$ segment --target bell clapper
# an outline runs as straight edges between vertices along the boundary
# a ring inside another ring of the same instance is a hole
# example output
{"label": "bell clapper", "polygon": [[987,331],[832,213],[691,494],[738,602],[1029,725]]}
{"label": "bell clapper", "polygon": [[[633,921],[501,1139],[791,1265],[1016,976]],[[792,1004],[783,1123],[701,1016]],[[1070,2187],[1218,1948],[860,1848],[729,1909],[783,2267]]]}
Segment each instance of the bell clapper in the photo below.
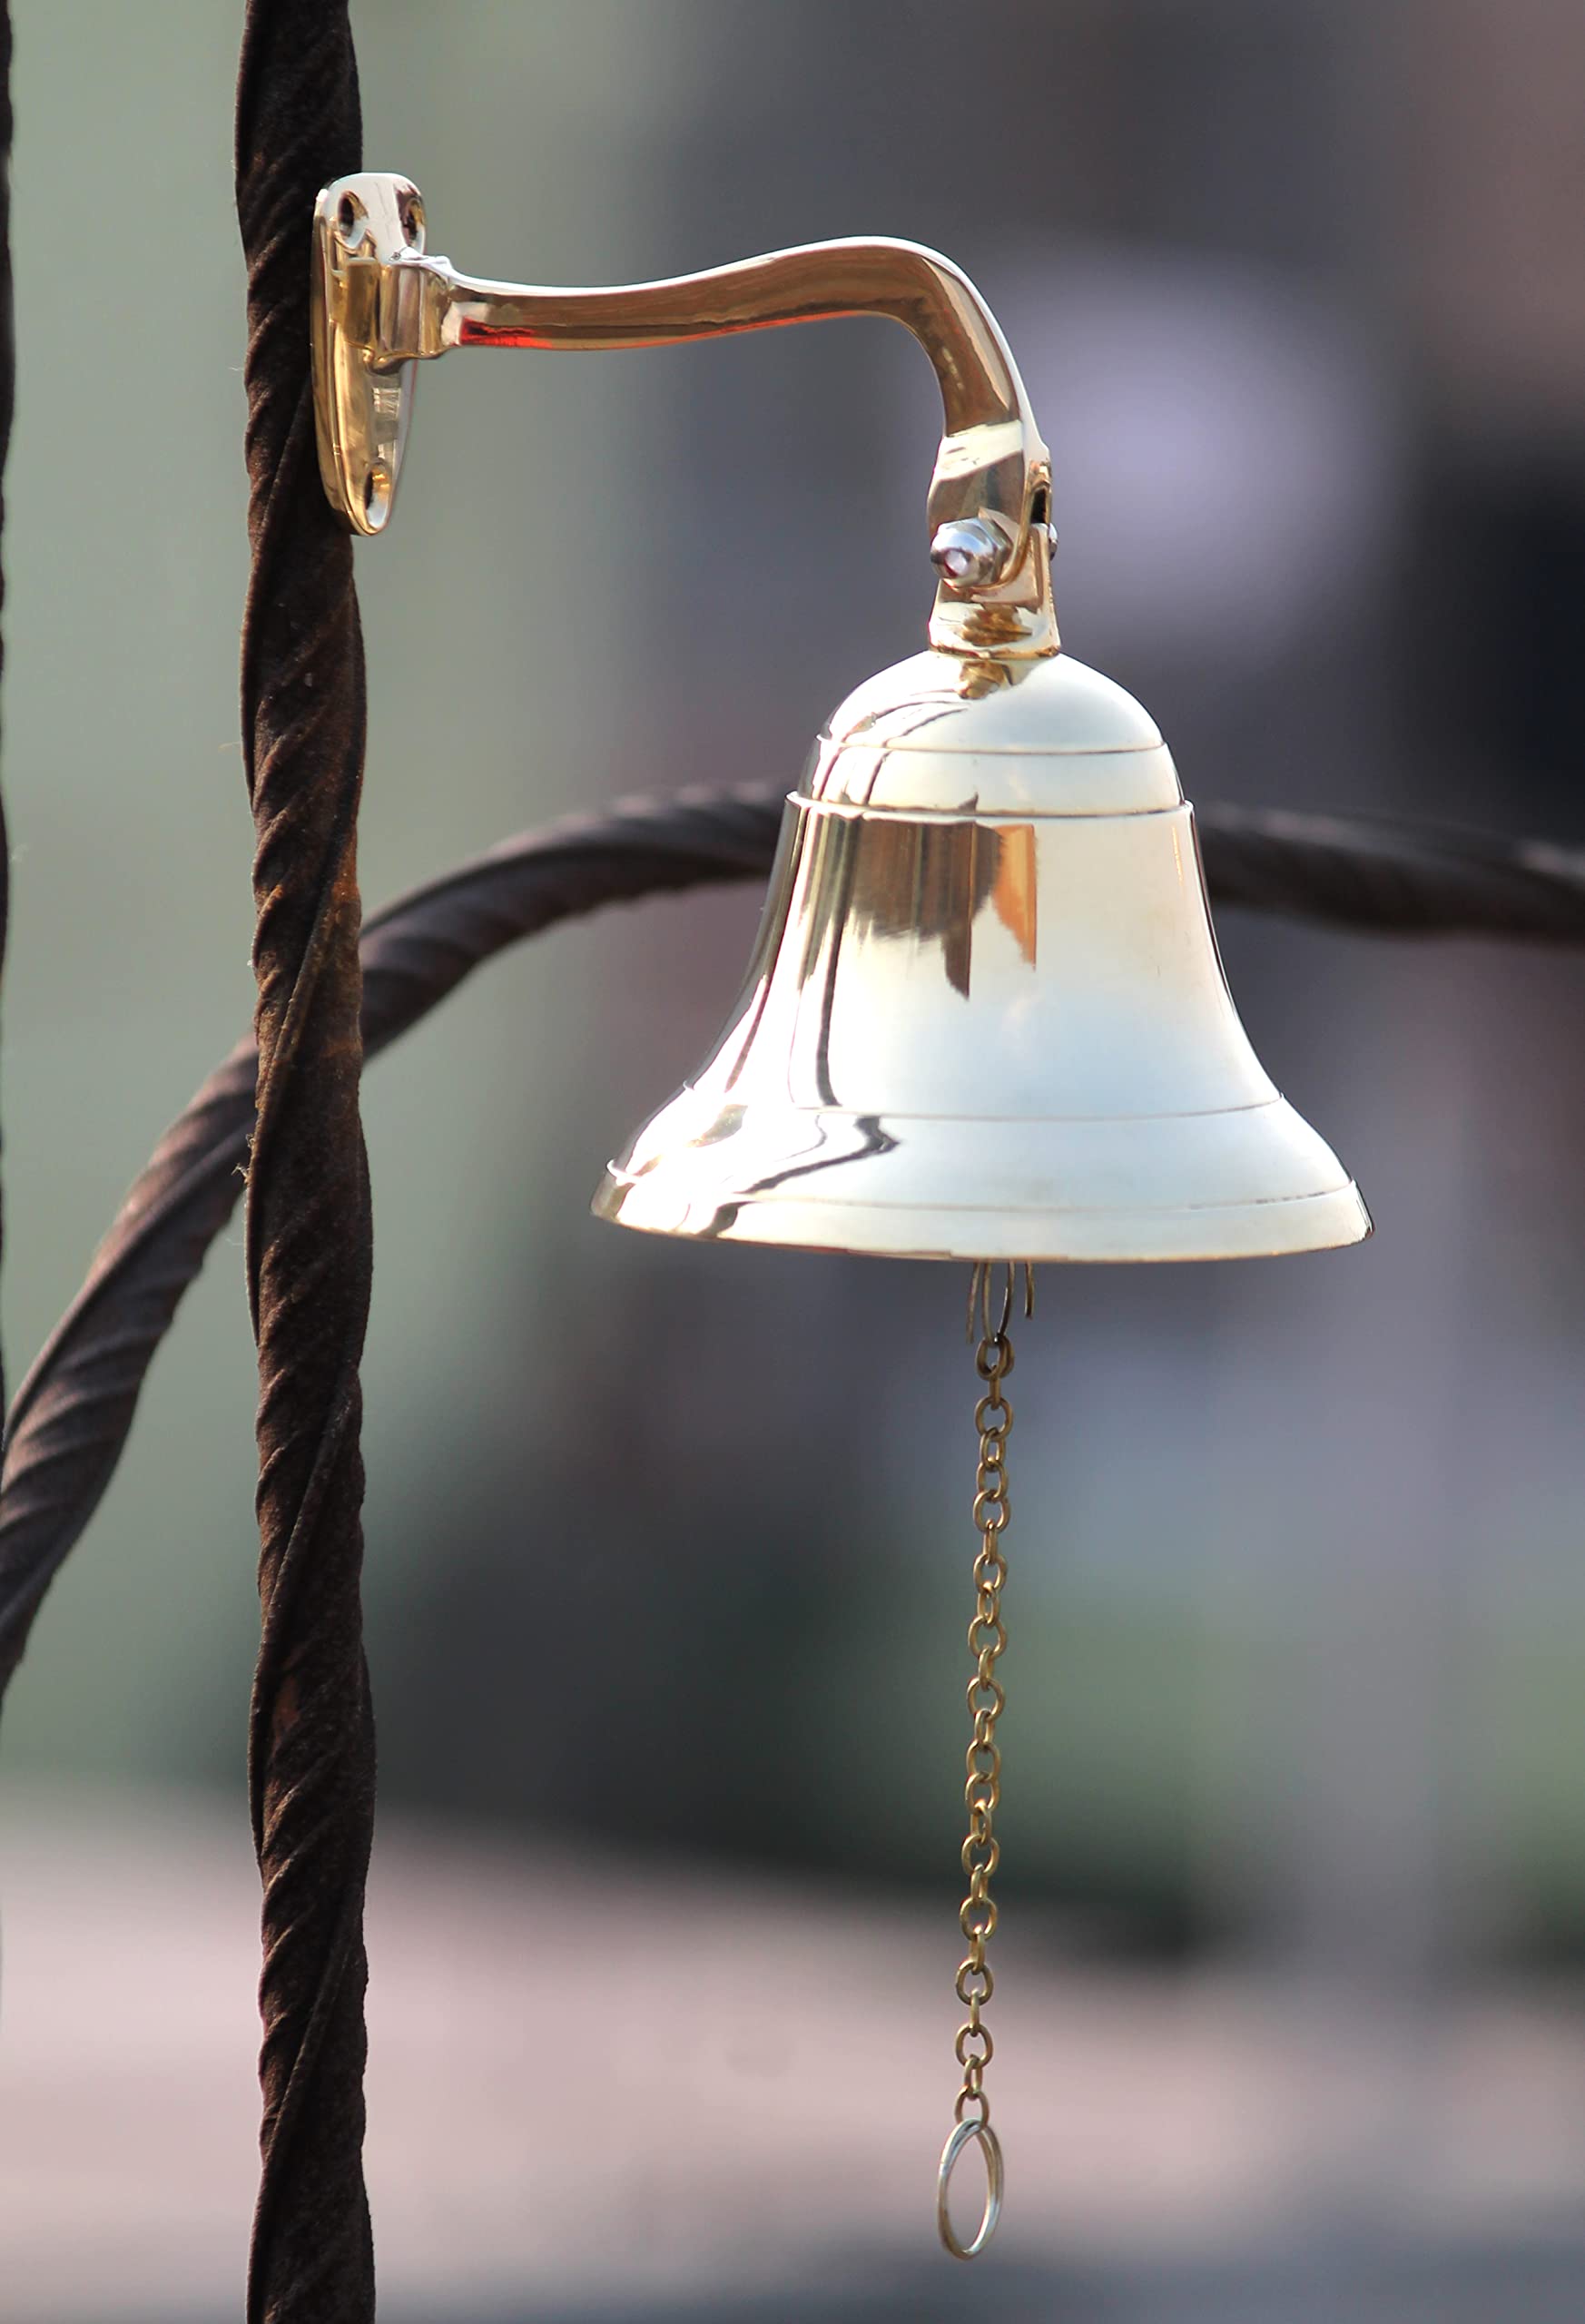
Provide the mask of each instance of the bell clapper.
{"label": "bell clapper", "polygon": [[[984,1386],[974,1413],[980,1440],[973,1519],[981,1539],[973,1571],[977,1605],[966,1635],[975,1668],[966,1693],[973,1729],[966,1755],[968,1831],[960,1856],[970,1885],[959,1917],[969,1948],[957,1974],[955,1991],[969,2014],[954,2043],[963,2077],[938,2171],[937,2221],[941,2242],[951,2256],[964,2260],[976,2257],[989,2246],[1000,2215],[1004,2179],[1003,2156],[982,2083],[994,2044],[980,2014],[995,1986],[985,1952],[999,1916],[989,1889],[1000,1857],[993,1823],[999,1799],[1000,1754],[995,1733],[1006,1699],[995,1669],[1007,1640],[999,1603],[1007,1569],[1000,1539],[1009,1516],[1005,1447],[1013,1420],[1005,1384],[1015,1361],[1009,1329],[1017,1266],[1008,1262],[999,1298],[992,1294],[992,1263],[980,1262],[971,1271],[967,1335],[977,1342],[976,1371]],[[970,2143],[979,2143],[986,2170],[987,2193],[980,2225],[967,2244],[957,2236],[949,2213],[950,2181],[959,2160]],[[1024,1262],[1024,1314],[1033,1315],[1033,1269]]]}

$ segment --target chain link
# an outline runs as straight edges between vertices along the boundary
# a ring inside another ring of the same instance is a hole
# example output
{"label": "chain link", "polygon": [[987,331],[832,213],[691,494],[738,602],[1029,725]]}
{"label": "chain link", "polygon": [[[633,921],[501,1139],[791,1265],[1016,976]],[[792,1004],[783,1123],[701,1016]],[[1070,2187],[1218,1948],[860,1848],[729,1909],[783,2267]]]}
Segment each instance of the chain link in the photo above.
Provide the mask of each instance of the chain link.
{"label": "chain link", "polygon": [[981,1541],[972,1571],[977,1605],[966,1636],[975,1667],[966,1695],[972,1733],[966,1755],[965,1800],[969,1829],[960,1856],[969,1884],[959,1918],[969,1949],[957,1974],[956,1991],[969,2015],[956,2036],[955,2055],[964,2073],[953,2116],[960,2124],[973,2107],[981,2124],[989,2121],[989,2107],[982,2082],[995,2045],[981,2014],[995,1987],[985,1948],[997,1925],[997,1907],[989,1891],[1000,1857],[993,1824],[999,1798],[1000,1755],[995,1733],[1006,1699],[995,1669],[1007,1642],[999,1600],[1007,1569],[999,1541],[1009,1513],[1005,1449],[1013,1416],[1004,1386],[1015,1361],[1006,1322],[981,1336],[976,1356],[977,1373],[986,1387],[974,1413],[980,1442],[973,1519]]}
{"label": "chain link", "polygon": [[[969,1948],[957,1974],[955,1991],[967,2014],[953,2049],[963,2074],[938,2177],[938,2224],[944,2246],[955,2258],[972,2259],[988,2245],[999,2216],[1002,2194],[1002,2158],[983,2082],[995,2045],[981,2015],[995,1989],[985,1952],[999,1918],[989,1887],[1000,1859],[994,1825],[999,1797],[1001,1760],[996,1736],[1006,1697],[996,1672],[1007,1641],[1000,1600],[1007,1571],[1000,1541],[1009,1515],[1006,1451],[1013,1416],[1005,1384],[1015,1363],[1009,1331],[1016,1269],[1009,1263],[999,1304],[991,1299],[991,1265],[981,1263],[972,1273],[969,1308],[970,1342],[979,1324],[976,1371],[984,1388],[975,1410],[979,1453],[972,1515],[980,1541],[973,1569],[976,1607],[966,1635],[975,1669],[966,1692],[972,1730],[965,1758],[968,1830],[960,1856],[969,1883],[959,1920]],[[987,2201],[980,2228],[969,2244],[959,2240],[947,2207],[953,2168],[970,2138],[981,2146],[987,2171]],[[1025,1314],[1033,1313],[1033,1271],[1025,1266]]]}

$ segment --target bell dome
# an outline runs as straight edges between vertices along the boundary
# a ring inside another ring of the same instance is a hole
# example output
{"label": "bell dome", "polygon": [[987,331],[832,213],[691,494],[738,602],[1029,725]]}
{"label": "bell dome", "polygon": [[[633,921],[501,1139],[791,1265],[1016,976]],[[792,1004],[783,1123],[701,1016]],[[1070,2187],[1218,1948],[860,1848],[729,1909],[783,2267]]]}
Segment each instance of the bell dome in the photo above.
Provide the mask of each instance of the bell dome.
{"label": "bell dome", "polygon": [[811,798],[878,812],[1101,813],[1147,812],[1177,805],[1183,797],[1173,761],[1152,718],[1126,690],[1064,652],[1028,661],[984,661],[927,650],[880,674],[848,695],[820,736],[805,788]]}

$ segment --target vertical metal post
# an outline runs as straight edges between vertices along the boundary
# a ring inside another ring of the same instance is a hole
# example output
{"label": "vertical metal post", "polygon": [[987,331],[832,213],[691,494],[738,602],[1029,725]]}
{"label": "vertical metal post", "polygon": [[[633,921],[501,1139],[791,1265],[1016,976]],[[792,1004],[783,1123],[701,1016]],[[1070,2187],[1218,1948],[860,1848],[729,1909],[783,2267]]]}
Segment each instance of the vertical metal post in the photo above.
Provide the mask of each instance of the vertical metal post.
{"label": "vertical metal post", "polygon": [[361,1919],[373,1819],[374,1741],[360,1607],[362,1467],[359,1370],[370,1290],[370,1215],[359,1098],[361,1055],[356,832],[365,745],[364,668],[349,539],[333,520],[319,480],[310,384],[309,227],[319,186],[358,164],[361,119],[346,0],[249,0],[239,82],[236,134],[237,206],[248,266],[247,437],[251,569],[242,640],[242,745],[255,825],[257,1111],[248,1191],[246,1259],[260,1373],[258,1503],[262,1637],[250,1725],[250,1787],[263,1892],[261,2182],[254,2227],[249,2324],[367,2324],[374,2310],[373,2251],[362,2172],[365,1958]]}

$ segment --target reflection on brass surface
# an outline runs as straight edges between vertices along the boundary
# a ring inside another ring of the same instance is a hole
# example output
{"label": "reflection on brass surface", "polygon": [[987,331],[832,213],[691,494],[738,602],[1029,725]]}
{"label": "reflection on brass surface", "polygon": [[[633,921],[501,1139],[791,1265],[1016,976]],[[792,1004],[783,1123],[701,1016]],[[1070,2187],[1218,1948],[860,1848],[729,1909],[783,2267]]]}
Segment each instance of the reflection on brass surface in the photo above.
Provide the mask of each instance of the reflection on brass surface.
{"label": "reflection on brass surface", "polygon": [[1030,825],[1001,826],[969,822],[951,823],[903,823],[860,845],[861,824],[832,819],[828,843],[852,856],[852,864],[821,885],[818,915],[822,938],[833,917],[842,920],[831,947],[832,958],[846,935],[940,943],[947,982],[967,1000],[970,992],[975,921],[988,901],[1031,967],[1035,960],[1034,832]]}
{"label": "reflection on brass surface", "polygon": [[1026,963],[1032,969],[1037,961],[1038,910],[1033,827],[1028,824],[992,827],[981,833],[981,847],[988,840],[994,842],[989,893],[999,918],[1013,937]]}

